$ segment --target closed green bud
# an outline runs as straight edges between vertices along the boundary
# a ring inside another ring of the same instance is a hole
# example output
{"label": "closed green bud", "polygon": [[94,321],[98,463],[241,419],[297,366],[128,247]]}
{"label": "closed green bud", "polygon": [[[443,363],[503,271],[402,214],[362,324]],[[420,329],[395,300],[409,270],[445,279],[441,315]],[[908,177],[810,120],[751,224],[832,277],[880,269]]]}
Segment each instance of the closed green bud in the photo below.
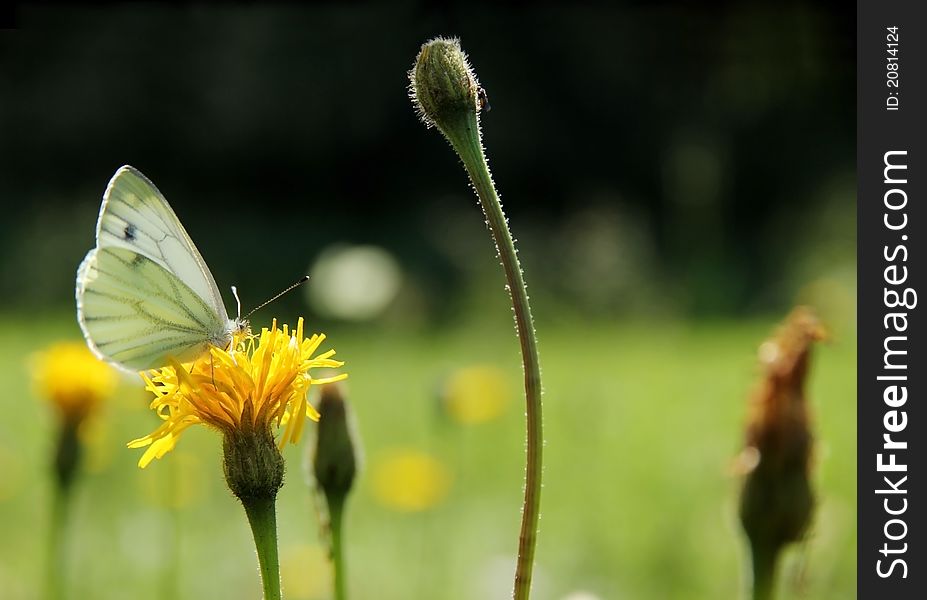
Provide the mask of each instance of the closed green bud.
{"label": "closed green bud", "polygon": [[461,49],[459,40],[438,37],[425,43],[417,56],[414,67],[409,73],[411,82],[410,89],[412,98],[420,117],[427,126],[436,126],[444,132],[448,124],[468,115],[477,113],[482,105],[480,88],[475,74],[469,64],[466,55]]}
{"label": "closed green bud", "polygon": [[322,387],[318,409],[320,416],[312,465],[313,474],[318,487],[325,495],[329,503],[342,501],[350,491],[356,475],[358,462],[351,419],[348,406],[340,386],[333,384]]}
{"label": "closed green bud", "polygon": [[306,464],[307,476],[318,494],[324,497],[324,502],[320,501],[317,506],[322,536],[328,539],[333,575],[334,597],[340,599],[347,598],[345,567],[343,552],[343,518],[346,501],[354,482],[359,467],[359,450],[354,429],[353,418],[342,387],[336,383],[323,386],[317,409],[320,417],[314,444],[308,444],[306,450]]}

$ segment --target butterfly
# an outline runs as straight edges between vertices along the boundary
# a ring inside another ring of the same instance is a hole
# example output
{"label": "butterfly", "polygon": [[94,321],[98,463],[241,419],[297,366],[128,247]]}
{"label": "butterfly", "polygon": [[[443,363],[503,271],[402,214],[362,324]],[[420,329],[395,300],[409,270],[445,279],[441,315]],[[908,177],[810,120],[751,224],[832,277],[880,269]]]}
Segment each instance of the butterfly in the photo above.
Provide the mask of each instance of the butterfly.
{"label": "butterfly", "polygon": [[151,181],[135,168],[127,165],[118,169],[106,188],[96,227],[96,247],[89,251],[77,270],[76,295],[78,321],[90,349],[99,357],[127,371],[139,371],[166,366],[170,356],[180,362],[192,361],[206,352],[210,346],[227,348],[235,335],[248,327],[247,320],[229,318],[214,278],[198,250],[164,197]]}

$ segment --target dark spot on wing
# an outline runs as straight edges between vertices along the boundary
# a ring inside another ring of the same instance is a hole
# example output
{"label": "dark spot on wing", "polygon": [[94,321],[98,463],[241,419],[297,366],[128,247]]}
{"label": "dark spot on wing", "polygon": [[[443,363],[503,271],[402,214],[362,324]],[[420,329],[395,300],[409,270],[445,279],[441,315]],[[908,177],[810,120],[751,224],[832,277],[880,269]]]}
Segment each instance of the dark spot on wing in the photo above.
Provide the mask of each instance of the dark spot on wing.
{"label": "dark spot on wing", "polygon": [[136,238],[136,227],[130,223],[126,223],[123,234],[125,240],[130,241],[134,241]]}
{"label": "dark spot on wing", "polygon": [[136,268],[140,267],[143,262],[146,259],[140,254],[136,254],[133,258],[131,262],[131,267]]}

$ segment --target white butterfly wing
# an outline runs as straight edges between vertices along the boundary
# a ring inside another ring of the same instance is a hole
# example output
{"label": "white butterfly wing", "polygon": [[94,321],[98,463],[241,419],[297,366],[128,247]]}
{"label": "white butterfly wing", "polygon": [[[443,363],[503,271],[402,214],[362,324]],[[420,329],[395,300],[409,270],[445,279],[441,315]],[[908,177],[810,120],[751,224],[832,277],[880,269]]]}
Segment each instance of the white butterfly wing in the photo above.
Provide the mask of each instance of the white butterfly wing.
{"label": "white butterfly wing", "polygon": [[117,170],[106,189],[97,225],[96,239],[98,248],[109,247],[119,247],[126,248],[147,257],[178,277],[210,305],[218,315],[227,319],[227,313],[214,278],[194,244],[164,197],[150,180],[133,167],[126,165]]}
{"label": "white butterfly wing", "polygon": [[88,344],[97,355],[125,369],[135,371],[164,366],[169,355],[181,361],[191,360],[204,353],[210,344],[222,346],[229,342],[232,328],[215,282],[204,261],[165,199],[151,182],[133,167],[125,166],[117,171],[106,190],[97,226],[97,247],[88,253],[78,270],[76,294],[79,322]]}
{"label": "white butterfly wing", "polygon": [[165,365],[169,355],[182,362],[195,359],[206,351],[210,344],[223,346],[226,342],[227,320],[223,320],[203,299],[179,278],[146,256],[124,248],[102,247],[90,251],[78,270],[78,304],[81,327],[92,349],[100,356],[130,370],[137,371]]}

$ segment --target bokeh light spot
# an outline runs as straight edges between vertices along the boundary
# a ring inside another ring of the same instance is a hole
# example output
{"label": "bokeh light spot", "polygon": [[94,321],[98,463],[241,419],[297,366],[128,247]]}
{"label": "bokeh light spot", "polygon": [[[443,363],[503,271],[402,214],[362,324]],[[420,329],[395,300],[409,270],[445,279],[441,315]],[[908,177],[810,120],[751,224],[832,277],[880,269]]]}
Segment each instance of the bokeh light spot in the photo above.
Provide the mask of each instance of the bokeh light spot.
{"label": "bokeh light spot", "polygon": [[308,302],[315,311],[324,316],[353,321],[364,321],[373,319],[381,315],[395,298],[400,290],[402,279],[402,271],[396,259],[384,249],[374,246],[353,246],[337,245],[324,250],[309,270],[310,280],[305,289]]}

